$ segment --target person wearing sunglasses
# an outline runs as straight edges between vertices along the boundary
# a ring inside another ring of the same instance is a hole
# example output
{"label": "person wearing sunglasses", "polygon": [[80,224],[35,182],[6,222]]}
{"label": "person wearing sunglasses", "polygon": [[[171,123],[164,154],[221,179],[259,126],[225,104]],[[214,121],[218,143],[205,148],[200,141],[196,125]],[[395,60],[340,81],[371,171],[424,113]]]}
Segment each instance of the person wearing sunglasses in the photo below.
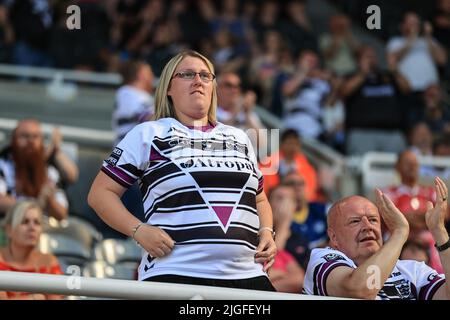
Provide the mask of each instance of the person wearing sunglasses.
{"label": "person wearing sunglasses", "polygon": [[[267,271],[273,263],[276,252],[271,209],[263,188],[263,178],[258,168],[256,158],[248,136],[241,130],[216,121],[217,96],[214,67],[207,58],[195,51],[184,51],[172,58],[163,69],[155,95],[155,112],[153,120],[141,124],[132,129],[118,145],[104,162],[100,172],[94,181],[88,196],[88,203],[107,224],[138,242],[144,250],[138,272],[140,280],[216,286],[275,291],[267,275]],[[139,181],[145,215],[145,220],[141,221],[131,214],[122,204],[120,197],[126,189],[136,181]]]}

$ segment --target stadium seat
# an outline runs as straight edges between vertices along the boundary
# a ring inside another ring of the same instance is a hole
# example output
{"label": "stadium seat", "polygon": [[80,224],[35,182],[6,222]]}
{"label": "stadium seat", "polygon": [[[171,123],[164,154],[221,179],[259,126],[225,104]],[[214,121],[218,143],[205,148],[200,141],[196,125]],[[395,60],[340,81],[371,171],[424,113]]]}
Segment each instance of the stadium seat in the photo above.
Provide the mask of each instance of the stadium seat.
{"label": "stadium seat", "polygon": [[55,225],[54,223],[49,225],[49,226],[45,231],[49,234],[60,234],[68,236],[74,239],[83,244],[86,249],[90,251],[94,244],[102,240],[102,236],[100,232],[88,222],[84,220],[77,217],[68,217],[67,219],[60,221]]}
{"label": "stadium seat", "polygon": [[44,253],[52,253],[57,257],[61,264],[62,270],[64,271],[66,270],[65,266],[74,265],[82,266],[85,262],[89,260],[91,255],[89,250],[85,248],[84,244],[73,238],[64,234],[60,234],[42,233],[39,244],[39,250]]}
{"label": "stadium seat", "polygon": [[110,264],[114,265],[118,263],[125,263],[130,262],[131,264],[139,262],[141,258],[141,249],[135,242],[131,240],[113,239],[105,239],[97,244],[94,249],[94,255],[97,260],[104,261]]}
{"label": "stadium seat", "polygon": [[104,261],[93,261],[86,264],[83,270],[83,276],[89,277],[104,278],[120,279],[129,280],[135,280],[136,278],[138,263],[130,264],[121,264],[111,265]]}
{"label": "stadium seat", "polygon": [[398,156],[394,153],[370,152],[363,156],[361,164],[362,172],[362,191],[364,195],[373,200],[375,199],[374,190],[376,188],[381,188],[393,185],[397,185],[399,181],[398,175],[395,170],[395,163]]}

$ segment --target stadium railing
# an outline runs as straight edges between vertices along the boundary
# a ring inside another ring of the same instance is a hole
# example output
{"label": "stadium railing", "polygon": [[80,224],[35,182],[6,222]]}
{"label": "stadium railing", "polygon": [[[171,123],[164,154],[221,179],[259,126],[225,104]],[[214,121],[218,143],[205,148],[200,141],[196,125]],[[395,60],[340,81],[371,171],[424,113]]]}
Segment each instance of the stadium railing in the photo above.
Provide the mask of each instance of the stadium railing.
{"label": "stadium railing", "polygon": [[327,300],[344,299],[342,298],[336,298],[307,295],[272,292],[268,292],[252,290],[214,287],[138,281],[127,280],[90,278],[77,275],[54,275],[16,272],[4,271],[0,271],[0,287],[3,290],[24,292],[47,293],[59,294],[69,296],[100,297],[114,299],[134,299],[157,300],[168,299],[177,300],[181,299],[210,300]]}
{"label": "stadium railing", "polygon": [[62,69],[46,68],[40,67],[22,66],[7,64],[0,64],[0,75],[12,77],[33,78],[44,80],[53,79],[56,74],[60,74],[66,81],[89,83],[100,85],[115,86],[120,84],[122,80],[121,75],[114,73],[105,73],[86,71],[77,71]]}

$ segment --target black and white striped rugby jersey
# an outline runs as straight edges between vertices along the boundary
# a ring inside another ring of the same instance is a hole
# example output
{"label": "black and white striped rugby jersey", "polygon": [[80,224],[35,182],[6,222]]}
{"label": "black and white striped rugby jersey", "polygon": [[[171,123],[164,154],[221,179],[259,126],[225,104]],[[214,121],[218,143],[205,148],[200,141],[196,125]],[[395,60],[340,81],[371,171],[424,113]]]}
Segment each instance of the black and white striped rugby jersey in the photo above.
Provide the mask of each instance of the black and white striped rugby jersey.
{"label": "black and white striped rugby jersey", "polygon": [[173,251],[165,257],[158,259],[144,253],[139,269],[139,280],[158,275],[169,274],[218,279],[242,279],[265,275],[260,264],[254,263],[254,256],[258,241],[259,219],[256,208],[256,197],[262,190],[263,182],[249,138],[242,130],[219,123],[207,131],[189,128],[172,118],[166,118],[156,121],[147,122],[134,127],[116,147],[109,158],[105,160],[102,168],[103,172],[123,186],[128,188],[138,179],[143,199],[146,223],[163,228],[176,243]]}

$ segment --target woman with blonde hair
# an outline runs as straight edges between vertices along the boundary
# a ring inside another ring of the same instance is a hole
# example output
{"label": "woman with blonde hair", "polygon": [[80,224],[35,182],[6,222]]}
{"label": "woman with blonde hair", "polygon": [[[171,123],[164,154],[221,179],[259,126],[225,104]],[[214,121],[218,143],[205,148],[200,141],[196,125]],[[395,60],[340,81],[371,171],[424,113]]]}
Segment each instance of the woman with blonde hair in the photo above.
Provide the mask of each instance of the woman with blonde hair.
{"label": "woman with blonde hair", "polygon": [[[214,67],[206,57],[195,51],[184,51],[172,58],[163,69],[155,96],[155,112],[153,121],[142,123],[129,132],[104,162],[101,171],[94,181],[88,196],[88,203],[107,224],[137,241],[144,249],[139,271],[139,280],[169,282],[265,290],[274,290],[267,276],[267,270],[272,264],[277,250],[273,238],[272,213],[268,201],[262,189],[263,182],[249,138],[243,131],[216,121],[217,100]],[[140,186],[145,215],[145,222],[141,222],[124,207],[120,199],[122,193],[138,179]]]}
{"label": "woman with blonde hair", "polygon": [[[5,230],[8,239],[8,243],[6,247],[0,248],[0,271],[32,272],[36,273],[57,274],[62,274],[59,264],[55,256],[51,254],[44,254],[38,251],[37,247],[42,230],[42,210],[36,202],[27,200],[25,201],[19,201],[8,211],[4,221]],[[61,299],[60,295],[17,292],[0,292],[0,299],[36,300],[57,299]]]}

